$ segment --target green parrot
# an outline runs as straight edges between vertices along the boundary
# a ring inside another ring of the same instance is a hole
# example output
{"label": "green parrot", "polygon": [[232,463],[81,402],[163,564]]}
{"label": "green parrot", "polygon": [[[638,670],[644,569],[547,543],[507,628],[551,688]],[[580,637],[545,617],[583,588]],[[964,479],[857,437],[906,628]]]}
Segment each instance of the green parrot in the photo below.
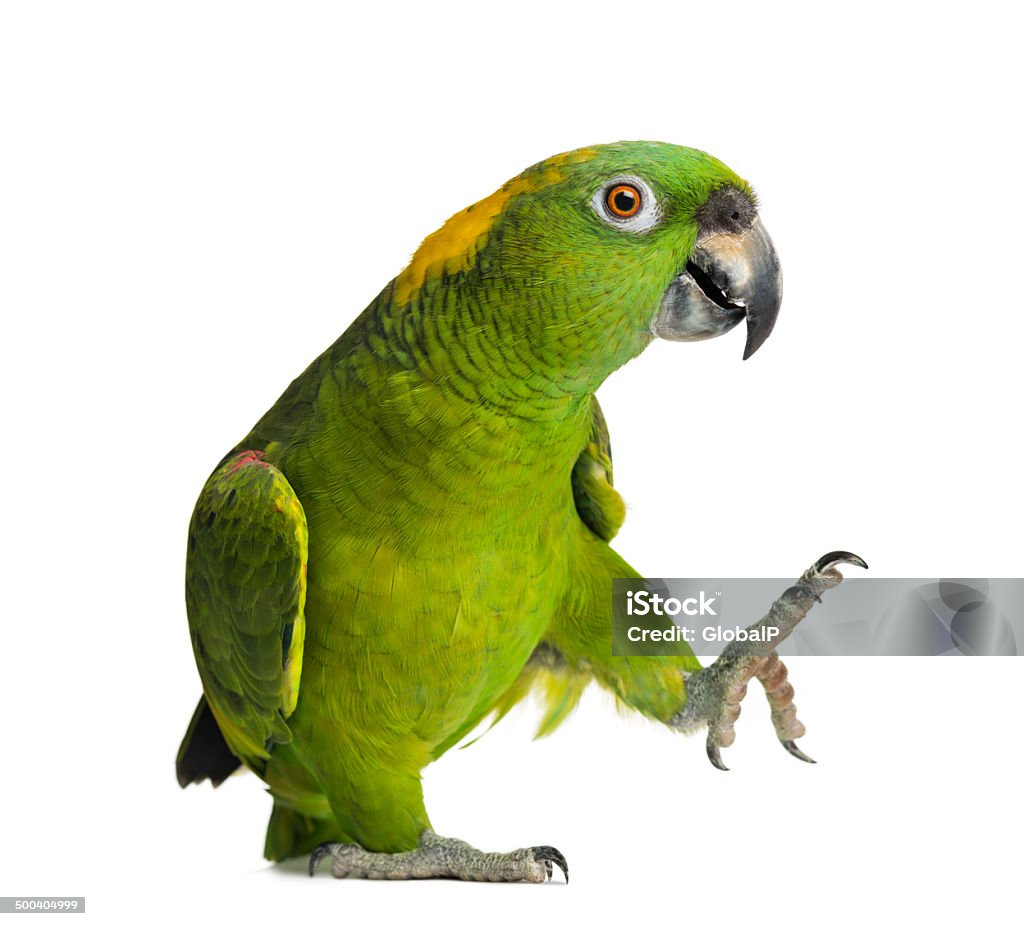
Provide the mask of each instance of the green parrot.
{"label": "green parrot", "polygon": [[274,800],[265,846],[268,860],[310,854],[310,873],[327,857],[334,876],[544,881],[568,863],[551,845],[493,854],[434,833],[424,805],[420,772],[490,716],[500,717],[535,688],[547,699],[540,733],[557,728],[592,680],[614,693],[625,706],[680,730],[708,729],[708,755],[720,768],[749,679],[763,683],[779,738],[794,755],[807,759],[792,742],[803,733],[775,646],[840,577],[836,563],[864,561],[841,551],[821,558],[773,605],[761,623],[780,628],[772,643],[734,643],[706,670],[691,653],[659,658],[612,654],[612,578],[640,578],[608,545],[624,520],[624,503],[613,487],[610,439],[595,392],[606,377],[659,337],[685,342],[712,338],[746,321],[746,359],[769,337],[781,302],[781,268],[748,183],[706,152],[662,143],[622,142],[571,151],[538,163],[446,222],[340,337],[303,372],[216,468],[199,495],[188,531],[185,605],[203,693],[177,756],[178,783],[221,782],[241,764],[264,780]]}

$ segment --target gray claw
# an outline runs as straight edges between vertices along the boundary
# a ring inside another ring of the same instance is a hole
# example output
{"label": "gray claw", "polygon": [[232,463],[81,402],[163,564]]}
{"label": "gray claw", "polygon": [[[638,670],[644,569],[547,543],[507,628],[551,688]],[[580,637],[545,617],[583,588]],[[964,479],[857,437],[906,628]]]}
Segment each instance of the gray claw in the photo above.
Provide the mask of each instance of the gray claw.
{"label": "gray claw", "polygon": [[812,572],[821,573],[839,563],[846,563],[858,566],[867,569],[869,565],[860,557],[847,551],[833,551],[821,557],[812,568]]}
{"label": "gray claw", "polygon": [[569,877],[567,861],[562,853],[552,846],[539,846],[532,849],[533,857],[535,861],[544,863],[550,879],[553,871],[552,862],[562,871],[566,884],[568,884]]}
{"label": "gray claw", "polygon": [[308,869],[310,877],[313,877],[318,866],[323,859],[331,854],[331,849],[332,843],[323,843],[314,850],[310,857]]}
{"label": "gray claw", "polygon": [[713,766],[722,771],[730,771],[724,763],[721,757],[719,747],[715,744],[709,735],[706,746],[707,755]]}
{"label": "gray claw", "polygon": [[792,755],[801,760],[815,765],[817,761],[810,757],[800,750],[793,740],[781,740],[782,744],[787,751]]}

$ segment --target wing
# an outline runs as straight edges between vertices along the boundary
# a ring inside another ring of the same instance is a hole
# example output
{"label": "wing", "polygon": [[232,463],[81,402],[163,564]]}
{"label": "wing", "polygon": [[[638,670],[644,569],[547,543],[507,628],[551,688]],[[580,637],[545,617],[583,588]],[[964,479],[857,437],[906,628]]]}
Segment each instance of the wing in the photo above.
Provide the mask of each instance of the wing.
{"label": "wing", "polygon": [[575,463],[572,473],[572,487],[576,508],[581,519],[591,531],[606,542],[611,540],[619,530],[625,518],[625,504],[613,487],[613,474],[610,439],[606,423],[596,397],[591,397],[592,416],[590,440]]}
{"label": "wing", "polygon": [[210,477],[200,495],[190,523],[186,567],[186,603],[193,647],[207,704],[230,751],[259,772],[273,743],[290,741],[291,735],[285,721],[294,709],[298,695],[303,650],[308,536],[303,507],[283,474],[254,450],[231,455]]}

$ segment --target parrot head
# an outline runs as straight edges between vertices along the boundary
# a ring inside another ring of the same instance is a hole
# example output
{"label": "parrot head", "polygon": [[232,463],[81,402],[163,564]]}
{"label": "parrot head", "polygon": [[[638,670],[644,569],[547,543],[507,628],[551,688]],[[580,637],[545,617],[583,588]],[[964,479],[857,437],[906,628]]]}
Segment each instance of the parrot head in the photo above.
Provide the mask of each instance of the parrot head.
{"label": "parrot head", "polygon": [[514,338],[519,357],[528,349],[534,369],[558,370],[563,383],[589,389],[657,337],[675,341],[695,341],[720,336],[746,321],[745,360],[758,350],[772,331],[781,303],[782,279],[778,257],[757,213],[757,204],[749,184],[712,156],[695,149],[654,142],[622,142],[570,151],[536,164],[481,201],[459,213],[425,241],[394,285],[397,304],[414,305],[440,288],[457,291],[460,298],[435,300],[435,310],[465,313],[453,330],[475,329],[494,342]]}

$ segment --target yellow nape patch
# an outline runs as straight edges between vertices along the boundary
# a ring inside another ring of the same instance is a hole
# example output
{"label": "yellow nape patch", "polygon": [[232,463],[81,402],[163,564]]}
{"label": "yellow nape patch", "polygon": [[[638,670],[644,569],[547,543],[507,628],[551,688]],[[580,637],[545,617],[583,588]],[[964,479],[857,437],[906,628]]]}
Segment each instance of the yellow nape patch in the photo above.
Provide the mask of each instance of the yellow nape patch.
{"label": "yellow nape patch", "polygon": [[518,195],[542,189],[564,178],[559,167],[585,162],[597,154],[596,148],[585,148],[557,155],[528,169],[489,196],[449,218],[442,227],[425,239],[408,265],[396,279],[393,299],[397,305],[404,305],[410,302],[428,279],[438,279],[445,273],[450,275],[468,269],[485,242],[494,221],[503,211],[509,200]]}

